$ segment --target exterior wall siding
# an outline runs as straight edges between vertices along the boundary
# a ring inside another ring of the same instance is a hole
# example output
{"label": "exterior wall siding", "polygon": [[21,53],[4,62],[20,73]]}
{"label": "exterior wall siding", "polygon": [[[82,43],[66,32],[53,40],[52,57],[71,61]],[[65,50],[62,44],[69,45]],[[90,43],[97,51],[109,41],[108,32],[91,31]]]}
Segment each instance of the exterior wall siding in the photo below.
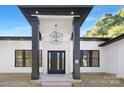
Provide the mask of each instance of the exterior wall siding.
{"label": "exterior wall siding", "polygon": [[124,64],[124,54],[123,56],[124,50],[124,39],[121,40],[107,46],[103,47],[104,49],[105,54],[104,58],[105,66],[105,70],[106,72],[115,74],[117,77],[124,78],[124,66],[123,68]]}
{"label": "exterior wall siding", "polygon": [[[124,78],[124,66],[123,68],[124,62],[123,63],[124,58],[123,56],[124,50],[124,39],[121,40],[107,46],[103,47],[98,47],[99,44],[103,42],[101,41],[80,41],[80,49],[83,50],[100,50],[100,67],[80,67],[80,71],[81,73],[90,72],[88,73],[97,72],[103,72],[115,74],[118,76],[116,77]],[[31,67],[15,67],[15,50],[27,50],[27,49],[31,50],[31,41],[21,41],[4,40],[0,41],[0,73],[31,73]],[[70,41],[69,43],[65,42],[64,43],[59,45],[59,47],[56,47],[48,46],[49,44],[47,41],[44,45],[43,41],[40,41],[40,50],[42,50],[42,62],[46,64],[43,64],[43,67],[40,67],[40,73],[42,73],[46,74],[47,68],[45,70],[45,68],[47,61],[47,54],[46,49],[51,50],[55,50],[53,49],[59,50],[64,49],[62,50],[67,50],[66,53],[66,69],[68,69],[65,74],[72,73],[73,69],[73,53],[72,48],[73,44],[72,43],[74,42]],[[66,47],[62,47],[65,46],[66,44]]]}
{"label": "exterior wall siding", "polygon": [[104,42],[102,41],[80,41],[80,50],[99,50],[100,54],[99,55],[100,60],[99,61],[99,65],[101,66],[97,67],[80,67],[80,72],[84,73],[87,72],[104,72],[104,58],[103,60],[104,53],[102,49],[100,49],[102,48],[97,46],[102,43]]}
{"label": "exterior wall siding", "polygon": [[[15,50],[23,50],[21,49],[26,50],[28,49],[31,50],[31,41],[8,41],[10,40],[6,41],[8,40],[4,41],[5,40],[1,41],[0,42],[0,73],[31,73],[31,67],[15,67]],[[40,68],[40,71],[42,71],[42,68]]]}
{"label": "exterior wall siding", "polygon": [[[0,60],[0,73],[12,73],[16,72],[21,73],[31,73],[31,67],[15,67],[15,50],[27,50],[27,49],[31,50],[31,41],[9,41],[5,40],[7,41],[0,41],[0,52],[1,50],[0,55],[1,57],[0,58],[1,62]],[[71,41],[66,42],[59,44],[61,45],[54,46],[49,43],[51,42],[46,42],[40,41],[40,50],[42,50],[42,61],[43,63],[41,68],[40,66],[40,73],[48,74],[47,73],[47,50],[65,50],[66,54],[66,74],[72,73],[73,71],[73,42]],[[104,63],[102,58],[103,54],[102,53],[102,49],[100,49],[100,47],[96,46],[101,43],[103,42],[97,41],[81,41],[80,44],[81,44],[80,46],[81,50],[100,50],[100,67],[80,67],[80,72],[104,72],[104,66],[103,68],[104,64],[102,63]]]}

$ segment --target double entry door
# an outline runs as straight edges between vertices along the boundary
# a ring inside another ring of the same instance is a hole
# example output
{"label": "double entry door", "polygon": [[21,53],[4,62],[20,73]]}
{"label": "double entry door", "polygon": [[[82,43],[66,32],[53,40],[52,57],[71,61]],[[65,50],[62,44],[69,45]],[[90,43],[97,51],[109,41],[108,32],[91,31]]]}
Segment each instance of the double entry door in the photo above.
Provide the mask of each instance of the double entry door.
{"label": "double entry door", "polygon": [[48,74],[65,74],[65,51],[48,51]]}

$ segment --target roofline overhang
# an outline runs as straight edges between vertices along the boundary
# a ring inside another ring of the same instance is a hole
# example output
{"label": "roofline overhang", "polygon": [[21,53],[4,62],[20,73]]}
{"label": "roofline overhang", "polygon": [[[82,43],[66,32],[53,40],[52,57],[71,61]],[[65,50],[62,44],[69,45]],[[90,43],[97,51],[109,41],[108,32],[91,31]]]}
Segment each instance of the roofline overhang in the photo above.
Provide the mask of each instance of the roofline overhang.
{"label": "roofline overhang", "polygon": [[[28,40],[32,40],[32,37],[28,36],[30,37],[26,36],[22,36],[24,37],[20,36],[15,36],[17,37],[9,36],[0,36],[0,40],[22,40],[27,41]],[[80,37],[80,41],[108,41],[110,39],[112,38],[101,38],[87,37]],[[39,39],[42,40],[42,38]]]}
{"label": "roofline overhang", "polygon": [[103,47],[109,45],[122,39],[124,39],[124,34],[122,34],[118,36],[109,40],[106,42],[99,45],[101,47]]}
{"label": "roofline overhang", "polygon": [[80,37],[80,41],[107,41],[111,39],[112,38],[103,38],[91,37]]}
{"label": "roofline overhang", "polygon": [[69,8],[73,8],[86,7],[93,7],[93,5],[17,5],[21,8],[65,8],[65,7]]}
{"label": "roofline overhang", "polygon": [[[81,25],[82,25],[84,21],[89,14],[93,7],[93,5],[20,5],[18,6],[19,8],[22,12],[30,24],[30,19],[31,15],[67,15],[69,16],[69,15],[73,16],[71,15],[75,16],[79,16],[81,21],[80,24]],[[39,11],[39,13],[37,14],[36,13],[36,11]],[[72,10],[74,13],[75,14],[71,14]]]}

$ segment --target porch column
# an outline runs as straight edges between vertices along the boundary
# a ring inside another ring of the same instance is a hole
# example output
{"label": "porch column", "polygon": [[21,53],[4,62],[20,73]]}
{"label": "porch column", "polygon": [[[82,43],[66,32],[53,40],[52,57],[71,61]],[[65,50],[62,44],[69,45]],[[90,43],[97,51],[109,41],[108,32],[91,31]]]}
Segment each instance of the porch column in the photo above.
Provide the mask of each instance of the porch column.
{"label": "porch column", "polygon": [[80,79],[80,17],[74,17],[73,24],[73,78],[76,79]]}
{"label": "porch column", "polygon": [[39,21],[37,17],[33,16],[32,18],[31,16],[31,20],[32,32],[32,70],[31,79],[34,80],[40,79],[39,78]]}

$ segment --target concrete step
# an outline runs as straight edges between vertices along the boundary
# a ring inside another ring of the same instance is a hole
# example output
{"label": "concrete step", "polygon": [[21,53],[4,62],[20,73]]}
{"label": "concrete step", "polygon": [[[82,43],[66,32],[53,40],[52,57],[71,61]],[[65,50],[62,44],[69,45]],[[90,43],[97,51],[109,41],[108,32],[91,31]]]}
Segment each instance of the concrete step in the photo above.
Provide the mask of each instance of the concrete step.
{"label": "concrete step", "polygon": [[63,82],[65,83],[41,83],[41,86],[44,87],[72,87],[72,83],[67,83]]}
{"label": "concrete step", "polygon": [[39,80],[32,80],[31,83],[37,84],[41,84],[42,87],[71,87],[73,83],[80,83],[83,81],[81,80],[75,80],[72,78],[72,74],[49,74],[45,75],[43,74],[41,75]]}
{"label": "concrete step", "polygon": [[40,77],[41,80],[68,80],[72,79],[72,74],[48,74],[44,75],[46,74],[41,74]]}
{"label": "concrete step", "polygon": [[38,80],[31,80],[31,83],[36,84],[51,83],[72,83],[70,84],[77,83],[81,83],[83,81],[81,80],[76,80],[72,79],[68,80],[44,80],[40,79]]}

